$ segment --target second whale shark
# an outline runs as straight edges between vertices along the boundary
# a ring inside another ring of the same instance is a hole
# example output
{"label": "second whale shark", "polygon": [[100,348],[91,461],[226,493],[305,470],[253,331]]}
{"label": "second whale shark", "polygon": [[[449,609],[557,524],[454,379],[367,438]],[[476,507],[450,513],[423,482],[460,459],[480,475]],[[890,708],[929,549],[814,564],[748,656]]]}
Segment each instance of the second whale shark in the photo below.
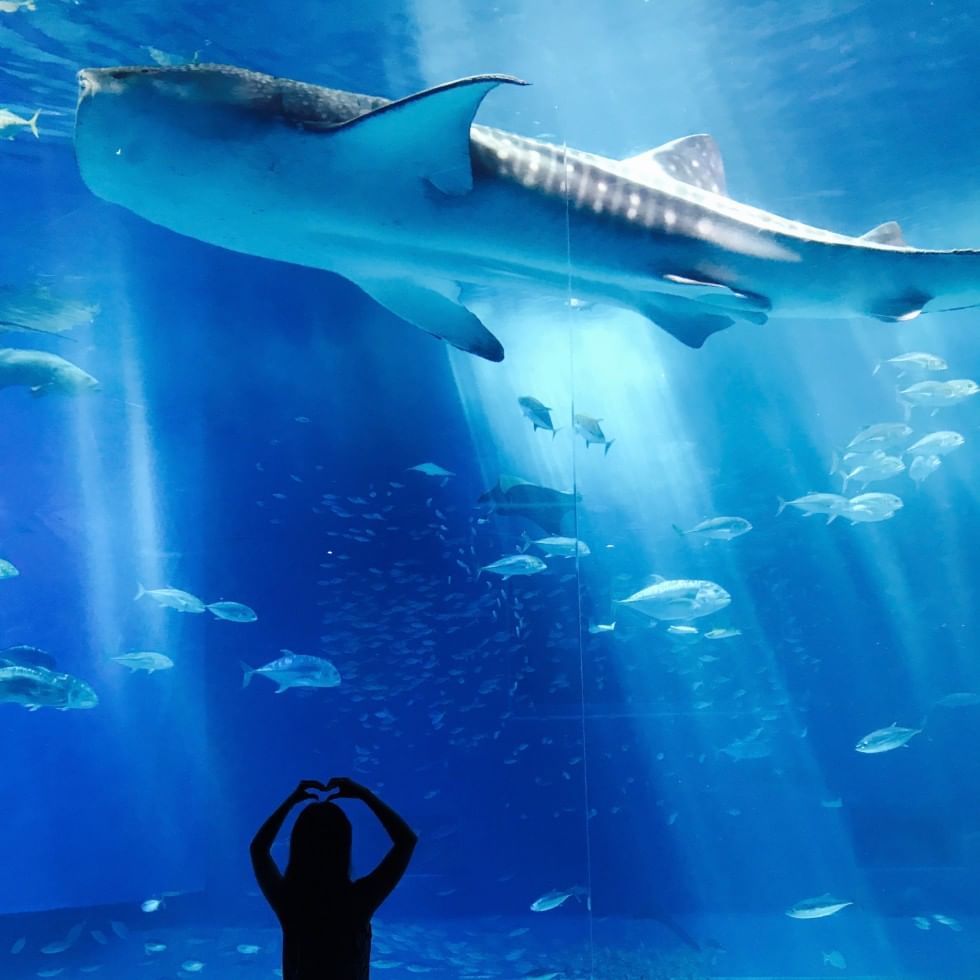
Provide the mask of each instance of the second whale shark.
{"label": "second whale shark", "polygon": [[168,229],[235,251],[332,271],[350,280],[399,317],[465,351],[499,362],[503,345],[465,305],[468,286],[527,287],[636,311],[690,347],[700,347],[709,335],[739,322],[765,323],[770,316],[865,316],[901,322],[924,313],[980,305],[980,251],[911,249],[893,221],[855,238],[810,226],[735,201],[728,196],[721,156],[710,135],[691,135],[621,161],[473,123],[482,99],[496,86],[525,84],[510,76],[484,75],[460,79],[394,101],[275,77],[231,66],[197,65],[82,70],[74,142],[82,178],[94,193]]}

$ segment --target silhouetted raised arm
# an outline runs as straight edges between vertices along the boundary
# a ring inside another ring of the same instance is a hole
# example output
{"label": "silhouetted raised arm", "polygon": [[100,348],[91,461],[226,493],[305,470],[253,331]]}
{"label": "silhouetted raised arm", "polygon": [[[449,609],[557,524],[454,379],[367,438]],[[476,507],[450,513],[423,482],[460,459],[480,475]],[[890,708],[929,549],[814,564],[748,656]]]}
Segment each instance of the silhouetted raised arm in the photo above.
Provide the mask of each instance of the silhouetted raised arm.
{"label": "silhouetted raised arm", "polygon": [[267,901],[278,913],[282,880],[282,875],[271,854],[271,848],[287,817],[292,808],[302,802],[318,798],[314,790],[326,791],[327,786],[317,780],[304,780],[266,820],[255,834],[250,846],[250,855],[256,879]]}
{"label": "silhouetted raised arm", "polygon": [[406,871],[418,840],[417,836],[403,818],[368,789],[346,777],[337,777],[330,780],[327,789],[336,794],[329,799],[344,798],[359,799],[372,811],[392,840],[392,847],[375,869],[356,883],[357,888],[363,895],[367,913],[372,915],[396,886]]}

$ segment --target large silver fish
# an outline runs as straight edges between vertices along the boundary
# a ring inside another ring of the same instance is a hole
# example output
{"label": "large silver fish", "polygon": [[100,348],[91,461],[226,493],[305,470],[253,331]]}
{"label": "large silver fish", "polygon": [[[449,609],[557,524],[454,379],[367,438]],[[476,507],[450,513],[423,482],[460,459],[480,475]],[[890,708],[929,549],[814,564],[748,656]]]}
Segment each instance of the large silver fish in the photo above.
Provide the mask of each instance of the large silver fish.
{"label": "large silver fish", "polygon": [[980,251],[927,251],[909,248],[892,221],[857,238],[811,227],[728,198],[721,157],[710,135],[689,136],[627,159],[615,160],[472,123],[482,100],[496,85],[524,83],[506,76],[485,75],[455,80],[395,101],[312,85],[222,65],[87,69],[82,72],[74,143],[82,177],[94,193],[174,231],[240,252],[330,270],[350,279],[394,314],[462,349],[492,360],[503,358],[502,345],[461,301],[465,285],[523,285],[637,311],[691,347],[740,320],[763,324],[770,315],[832,317],[862,315],[898,322],[931,311],[980,305]]}

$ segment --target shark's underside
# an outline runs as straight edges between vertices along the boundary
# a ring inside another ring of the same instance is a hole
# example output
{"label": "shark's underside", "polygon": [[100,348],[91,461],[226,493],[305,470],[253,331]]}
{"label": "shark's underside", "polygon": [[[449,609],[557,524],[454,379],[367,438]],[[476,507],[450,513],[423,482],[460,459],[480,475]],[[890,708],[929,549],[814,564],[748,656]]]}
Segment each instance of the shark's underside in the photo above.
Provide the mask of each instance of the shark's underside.
{"label": "shark's underside", "polygon": [[770,316],[869,316],[888,321],[907,320],[924,312],[980,305],[980,252],[910,249],[893,221],[853,238],[791,221],[728,198],[720,154],[710,135],[688,136],[626,160],[615,160],[473,124],[482,98],[500,83],[518,83],[507,76],[478,76],[448,83],[396,101],[314,86],[226,66],[195,65],[175,68],[119,68],[82,71],[75,148],[83,177],[94,192],[172,230],[238,251],[325,269],[346,276],[398,316],[464,350],[498,361],[504,356],[500,343],[462,302],[464,287],[520,285],[637,311],[691,347],[699,347],[709,335],[738,322],[765,323]]}

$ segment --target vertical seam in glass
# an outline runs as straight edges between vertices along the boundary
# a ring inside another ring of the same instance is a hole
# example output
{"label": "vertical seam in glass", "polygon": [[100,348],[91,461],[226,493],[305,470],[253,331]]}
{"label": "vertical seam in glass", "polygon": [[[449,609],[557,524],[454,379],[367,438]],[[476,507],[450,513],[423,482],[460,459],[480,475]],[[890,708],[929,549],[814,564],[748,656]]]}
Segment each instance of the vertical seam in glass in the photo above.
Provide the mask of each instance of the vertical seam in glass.
{"label": "vertical seam in glass", "polygon": [[590,824],[591,809],[589,788],[585,689],[584,648],[582,626],[582,603],[581,558],[579,551],[579,524],[577,478],[577,446],[574,439],[575,397],[575,359],[574,326],[571,319],[573,312],[569,186],[566,141],[562,145],[561,164],[562,168],[561,179],[564,191],[566,246],[567,287],[566,294],[566,320],[569,324],[568,339],[570,391],[571,399],[572,457],[573,535],[575,540],[576,630],[579,663],[583,786],[585,810],[586,903],[589,933],[589,978],[594,977],[594,925],[592,907],[592,866]]}

